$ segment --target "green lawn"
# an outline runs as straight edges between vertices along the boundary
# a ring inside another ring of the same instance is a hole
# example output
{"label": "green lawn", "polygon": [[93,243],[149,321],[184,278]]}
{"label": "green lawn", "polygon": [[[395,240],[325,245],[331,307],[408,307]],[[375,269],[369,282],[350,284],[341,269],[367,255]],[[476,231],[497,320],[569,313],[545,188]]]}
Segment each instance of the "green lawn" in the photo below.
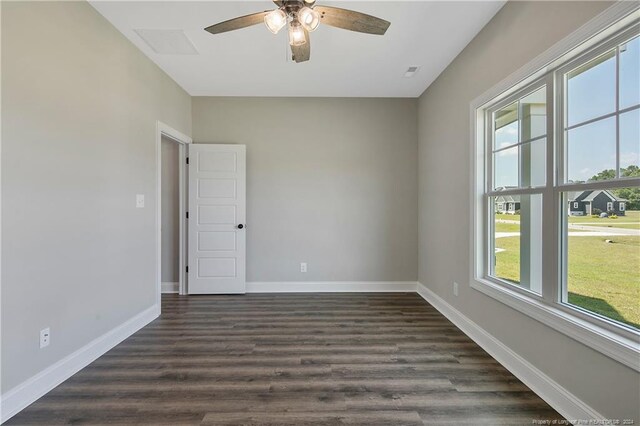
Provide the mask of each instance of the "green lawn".
{"label": "green lawn", "polygon": [[626,211],[624,216],[619,216],[615,219],[609,218],[594,218],[590,216],[569,216],[569,223],[600,223],[603,225],[614,225],[624,223],[632,223],[636,224],[640,226],[640,211],[635,211]]}
{"label": "green lawn", "polygon": [[520,232],[520,224],[510,223],[503,223],[497,222],[495,225],[495,231],[498,232]]}
{"label": "green lawn", "polygon": [[515,221],[520,221],[520,215],[517,215],[501,214],[498,213],[494,215],[496,219],[506,220]]}
{"label": "green lawn", "polygon": [[[501,249],[505,251],[496,252],[495,265],[495,275],[500,278],[510,281],[517,284],[520,282],[520,238],[518,237],[497,238],[495,244],[497,251]],[[504,232],[511,232],[509,231],[501,231]]]}
{"label": "green lawn", "polygon": [[[606,243],[604,237],[568,237],[568,286],[570,303],[619,321],[640,328],[640,236],[619,236],[611,238],[615,243]],[[519,236],[496,239],[496,247],[505,250],[496,254],[496,275],[516,283],[520,282],[519,259]],[[515,224],[497,224],[500,232],[510,232],[514,228],[502,229],[505,225],[519,226]]]}
{"label": "green lawn", "polygon": [[610,238],[615,242],[611,244],[605,242],[605,238],[599,237],[569,237],[568,246],[569,253],[568,278],[569,302],[608,317],[640,328],[640,236],[619,236]]}
{"label": "green lawn", "polygon": [[[636,229],[640,229],[640,211],[627,211],[625,216],[619,216],[615,219],[609,218],[594,218],[590,216],[581,217],[579,216],[569,216],[569,223],[575,224],[588,223],[588,226],[629,228]],[[518,215],[496,214],[496,219],[512,221],[520,221],[520,216]]]}

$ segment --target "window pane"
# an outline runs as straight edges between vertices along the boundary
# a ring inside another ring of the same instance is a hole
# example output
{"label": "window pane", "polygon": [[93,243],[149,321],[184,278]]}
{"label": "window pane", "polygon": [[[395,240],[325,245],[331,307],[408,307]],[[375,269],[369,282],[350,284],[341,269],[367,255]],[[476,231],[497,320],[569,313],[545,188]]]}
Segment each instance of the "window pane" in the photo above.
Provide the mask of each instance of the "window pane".
{"label": "window pane", "polygon": [[521,171],[521,187],[529,187],[544,186],[546,182],[546,138],[544,138],[521,145],[520,159]]}
{"label": "window pane", "polygon": [[640,108],[620,115],[620,158],[621,176],[633,176],[636,172],[635,176],[640,176],[637,173],[640,166]]}
{"label": "window pane", "polygon": [[494,165],[494,189],[500,189],[520,187],[529,187],[544,186],[546,182],[546,138],[529,142],[496,152],[493,157]]}
{"label": "window pane", "polygon": [[[567,274],[563,302],[576,306],[591,312],[626,324],[636,328],[640,327],[640,187],[611,190],[588,190],[575,193],[565,193],[569,215],[564,232],[566,243]],[[609,214],[605,213],[608,208],[612,210]]]}
{"label": "window pane", "polygon": [[611,174],[610,178],[615,177],[616,157],[616,123],[615,116],[589,124],[578,127],[568,131],[568,146],[566,151],[567,157],[567,166],[566,181],[571,182],[583,182],[593,180],[594,177]]}
{"label": "window pane", "polygon": [[567,125],[571,126],[615,111],[616,105],[616,62],[615,51],[611,51],[581,66],[567,74],[567,109],[568,115]]}
{"label": "window pane", "polygon": [[518,111],[517,103],[514,103],[498,111],[494,115],[494,124],[495,128],[494,143],[494,150],[500,149],[518,143],[519,139],[519,134]]}
{"label": "window pane", "polygon": [[491,266],[492,276],[530,290],[540,294],[542,281],[542,245],[541,241],[542,231],[542,197],[539,193],[532,195],[518,195],[491,197],[490,202],[494,206],[495,216],[493,240],[495,251]]}
{"label": "window pane", "polygon": [[494,189],[513,187],[518,187],[519,175],[518,168],[519,160],[518,153],[520,147],[516,146],[511,148],[495,153],[493,157],[494,165]]}
{"label": "window pane", "polygon": [[521,141],[526,141],[541,136],[546,135],[546,87],[543,87],[535,92],[523,98],[520,102],[520,110],[522,133],[522,137]]}
{"label": "window pane", "polygon": [[640,103],[640,38],[636,38],[620,46],[620,81],[619,85],[620,95],[620,108],[623,109]]}

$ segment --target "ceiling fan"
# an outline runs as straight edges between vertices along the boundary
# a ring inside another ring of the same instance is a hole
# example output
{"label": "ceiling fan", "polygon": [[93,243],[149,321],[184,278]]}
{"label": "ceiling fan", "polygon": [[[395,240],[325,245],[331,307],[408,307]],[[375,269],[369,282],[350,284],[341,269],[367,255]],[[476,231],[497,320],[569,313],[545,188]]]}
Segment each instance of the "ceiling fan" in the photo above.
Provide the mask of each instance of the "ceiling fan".
{"label": "ceiling fan", "polygon": [[272,0],[279,7],[275,10],[261,12],[236,18],[210,26],[204,29],[212,34],[217,34],[252,26],[263,22],[272,33],[277,34],[284,26],[288,25],[289,41],[295,63],[304,62],[310,60],[310,40],[309,33],[315,31],[321,22],[327,25],[347,30],[371,34],[384,35],[390,25],[388,21],[358,12],[334,7],[315,5],[315,0]]}

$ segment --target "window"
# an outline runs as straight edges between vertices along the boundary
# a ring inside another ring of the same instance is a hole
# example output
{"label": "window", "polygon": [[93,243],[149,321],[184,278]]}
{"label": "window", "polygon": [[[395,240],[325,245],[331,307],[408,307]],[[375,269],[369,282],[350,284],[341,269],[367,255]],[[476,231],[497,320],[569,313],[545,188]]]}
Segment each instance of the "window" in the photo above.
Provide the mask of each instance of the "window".
{"label": "window", "polygon": [[[474,212],[474,264],[472,286],[565,332],[570,329],[580,333],[602,329],[598,336],[608,342],[633,341],[620,350],[631,350],[624,362],[638,358],[640,329],[640,24],[629,17],[624,25],[620,23],[596,37],[584,37],[589,43],[549,62],[550,66],[519,82],[511,89],[478,102],[476,110],[476,176],[474,200],[478,208]],[[497,198],[510,200],[506,213]],[[580,211],[580,203],[580,199],[586,207],[586,218]],[[558,318],[568,322],[560,327]],[[558,317],[551,321],[549,312]]]}
{"label": "window", "polygon": [[547,125],[547,85],[542,82],[527,90],[516,93],[487,111],[487,118],[489,125],[488,145],[492,153],[489,163],[493,170],[488,175],[492,177],[489,187],[493,189],[486,194],[491,200],[487,205],[493,205],[495,197],[503,196],[513,201],[508,203],[507,216],[503,218],[499,212],[490,212],[496,219],[492,222],[491,243],[493,256],[489,256],[489,275],[503,283],[540,294],[540,283],[542,267],[541,259],[542,205],[541,189],[532,189],[544,187],[546,180]]}

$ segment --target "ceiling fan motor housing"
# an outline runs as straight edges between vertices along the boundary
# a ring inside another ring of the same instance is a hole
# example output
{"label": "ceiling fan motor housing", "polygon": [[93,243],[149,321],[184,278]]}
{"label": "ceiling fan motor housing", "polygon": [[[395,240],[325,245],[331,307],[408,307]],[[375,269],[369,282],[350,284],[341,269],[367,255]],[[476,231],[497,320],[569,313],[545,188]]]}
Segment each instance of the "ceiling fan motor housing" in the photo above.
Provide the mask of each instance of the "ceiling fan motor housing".
{"label": "ceiling fan motor housing", "polygon": [[285,11],[289,16],[294,17],[297,15],[298,11],[304,7],[305,6],[303,1],[301,0],[284,0],[284,5],[283,7]]}

